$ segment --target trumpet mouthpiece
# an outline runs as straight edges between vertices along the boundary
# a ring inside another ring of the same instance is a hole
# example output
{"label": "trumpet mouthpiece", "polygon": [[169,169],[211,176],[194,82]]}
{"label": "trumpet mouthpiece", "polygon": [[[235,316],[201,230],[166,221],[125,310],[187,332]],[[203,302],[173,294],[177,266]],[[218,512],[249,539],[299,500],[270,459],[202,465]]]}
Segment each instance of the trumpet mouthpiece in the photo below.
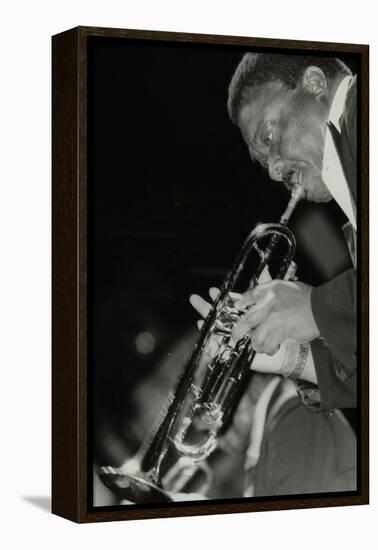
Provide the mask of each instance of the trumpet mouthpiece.
{"label": "trumpet mouthpiece", "polygon": [[301,184],[294,184],[291,193],[291,197],[289,202],[285,211],[281,217],[280,222],[281,224],[286,225],[291,216],[293,211],[298,203],[305,195],[305,190]]}
{"label": "trumpet mouthpiece", "polygon": [[297,202],[305,197],[305,191],[302,185],[300,184],[295,184],[293,187],[291,195],[291,200],[295,200],[297,204]]}

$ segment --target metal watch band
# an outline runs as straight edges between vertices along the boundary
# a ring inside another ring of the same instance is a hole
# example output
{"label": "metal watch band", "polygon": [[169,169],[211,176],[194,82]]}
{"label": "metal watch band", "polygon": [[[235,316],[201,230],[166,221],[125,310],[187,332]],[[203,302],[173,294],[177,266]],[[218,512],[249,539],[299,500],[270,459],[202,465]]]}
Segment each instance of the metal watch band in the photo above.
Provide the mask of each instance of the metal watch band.
{"label": "metal watch band", "polygon": [[300,378],[303,373],[309,352],[310,346],[309,344],[300,344],[297,358],[293,372],[288,377],[292,379],[296,379]]}

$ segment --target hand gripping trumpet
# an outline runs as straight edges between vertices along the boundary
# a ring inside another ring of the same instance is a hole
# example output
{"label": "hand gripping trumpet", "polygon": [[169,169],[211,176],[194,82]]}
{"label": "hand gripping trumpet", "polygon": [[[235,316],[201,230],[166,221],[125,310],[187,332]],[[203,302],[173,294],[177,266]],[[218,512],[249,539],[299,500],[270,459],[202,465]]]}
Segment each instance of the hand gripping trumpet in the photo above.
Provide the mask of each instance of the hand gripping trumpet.
{"label": "hand gripping trumpet", "polygon": [[[303,187],[294,184],[289,202],[279,222],[258,225],[247,237],[232,269],[227,276],[211,311],[205,321],[196,344],[189,356],[175,390],[170,396],[158,423],[135,457],[119,469],[108,467],[100,467],[100,480],[120,498],[139,503],[172,501],[170,492],[185,491],[186,483],[200,471],[208,477],[209,471],[206,460],[217,446],[220,437],[227,431],[240,400],[249,383],[251,372],[250,366],[255,354],[247,334],[235,342],[232,337],[232,328],[243,313],[234,307],[235,299],[242,293],[258,284],[259,277],[267,266],[275,279],[291,279],[295,277],[296,265],[293,260],[296,246],[295,238],[287,224],[295,207],[304,194]],[[214,353],[214,341],[218,344]]]}

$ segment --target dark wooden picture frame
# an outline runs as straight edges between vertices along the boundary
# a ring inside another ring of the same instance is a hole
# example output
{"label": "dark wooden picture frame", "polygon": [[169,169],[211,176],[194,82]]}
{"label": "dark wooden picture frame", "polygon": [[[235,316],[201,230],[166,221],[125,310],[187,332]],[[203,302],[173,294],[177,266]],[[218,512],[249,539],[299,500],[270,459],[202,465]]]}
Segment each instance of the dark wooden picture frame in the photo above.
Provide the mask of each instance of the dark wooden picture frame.
{"label": "dark wooden picture frame", "polygon": [[[368,292],[369,254],[368,242],[369,228],[368,188],[369,168],[369,47],[364,45],[297,41],[269,39],[83,27],[79,27],[54,36],[52,41],[53,85],[53,166],[52,170],[53,186],[53,275],[52,428],[53,432],[52,461],[52,512],[79,523],[105,521],[276,510],[368,504],[369,500],[369,381],[368,372],[369,296]],[[90,37],[130,40],[155,41],[176,44],[220,44],[226,47],[260,48],[265,51],[283,49],[288,51],[325,52],[357,56],[359,64],[360,181],[365,182],[360,191],[360,277],[361,299],[359,310],[360,363],[359,386],[360,403],[358,419],[359,439],[359,490],[353,495],[330,495],[245,499],[234,502],[208,501],[148,506],[97,509],[92,507],[90,489],[92,474],[90,467],[88,421],[90,396],[88,389],[88,302],[87,275],[88,271],[87,144],[87,48]]]}

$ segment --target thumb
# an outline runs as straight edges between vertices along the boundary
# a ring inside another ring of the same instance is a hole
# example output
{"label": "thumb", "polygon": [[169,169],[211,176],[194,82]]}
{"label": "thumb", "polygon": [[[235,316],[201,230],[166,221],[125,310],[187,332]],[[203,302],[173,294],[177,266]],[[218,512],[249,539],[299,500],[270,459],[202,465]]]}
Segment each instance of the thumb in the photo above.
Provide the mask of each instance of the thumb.
{"label": "thumb", "polygon": [[212,308],[211,305],[198,295],[194,294],[190,296],[189,300],[191,304],[198,313],[204,318],[206,318]]}

